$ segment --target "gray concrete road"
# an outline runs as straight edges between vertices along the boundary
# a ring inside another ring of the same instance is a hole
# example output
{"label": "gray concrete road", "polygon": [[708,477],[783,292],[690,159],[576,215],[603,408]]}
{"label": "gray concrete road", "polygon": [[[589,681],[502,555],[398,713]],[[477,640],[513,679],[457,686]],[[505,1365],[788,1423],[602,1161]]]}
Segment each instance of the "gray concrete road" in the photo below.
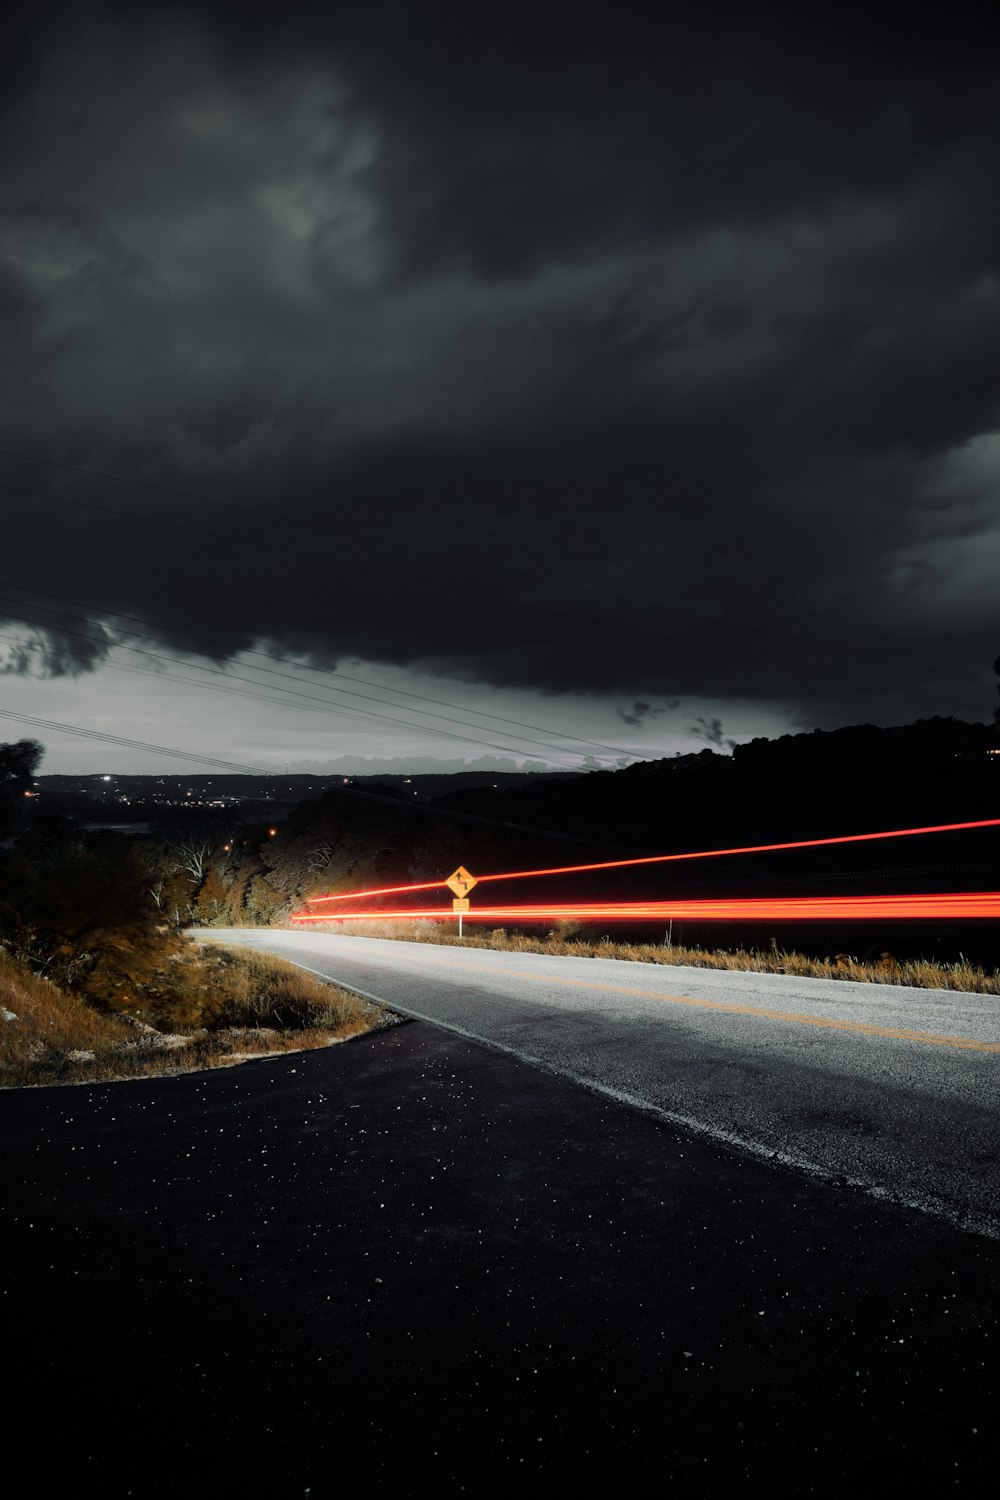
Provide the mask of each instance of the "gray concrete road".
{"label": "gray concrete road", "polygon": [[384,1001],[394,1009],[503,1050],[535,1066],[701,1134],[1000,1239],[1000,998],[811,979],[395,942],[325,933],[240,929],[199,933],[199,939],[258,947]]}

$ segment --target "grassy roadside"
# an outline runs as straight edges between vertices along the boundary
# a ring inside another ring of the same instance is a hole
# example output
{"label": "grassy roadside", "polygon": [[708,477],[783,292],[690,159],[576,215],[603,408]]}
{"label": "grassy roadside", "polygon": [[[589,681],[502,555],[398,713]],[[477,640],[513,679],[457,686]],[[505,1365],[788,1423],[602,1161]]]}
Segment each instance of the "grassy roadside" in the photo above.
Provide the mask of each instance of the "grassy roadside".
{"label": "grassy roadside", "polygon": [[872,964],[847,954],[818,959],[774,946],[766,950],[689,948],[679,945],[637,944],[577,938],[560,923],[546,938],[536,938],[498,928],[488,933],[469,932],[459,941],[452,921],[391,922],[375,920],[325,928],[321,923],[312,930],[338,930],[350,935],[389,938],[400,941],[589,958],[608,958],[673,966],[687,966],[832,979],[856,983],[875,983],[993,995],[1000,995],[1000,972],[990,973],[966,961],[941,966],[927,959],[897,960],[888,953]]}
{"label": "grassy roadside", "polygon": [[390,1023],[392,1015],[381,1007],[319,979],[278,958],[242,949],[220,947],[190,955],[194,986],[203,996],[196,1027],[153,1026],[136,1015],[101,1010],[41,977],[0,948],[0,1088],[111,1081],[168,1075],[233,1065],[253,1058],[324,1047]]}

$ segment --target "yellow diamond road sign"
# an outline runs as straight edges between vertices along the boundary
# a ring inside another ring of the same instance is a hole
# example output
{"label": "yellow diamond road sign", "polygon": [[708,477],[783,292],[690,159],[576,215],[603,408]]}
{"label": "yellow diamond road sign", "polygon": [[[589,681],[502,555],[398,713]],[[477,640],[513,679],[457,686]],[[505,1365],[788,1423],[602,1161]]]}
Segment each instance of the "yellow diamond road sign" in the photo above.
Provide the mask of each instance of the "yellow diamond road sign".
{"label": "yellow diamond road sign", "polygon": [[476,878],[467,871],[461,864],[456,871],[444,882],[453,892],[456,897],[461,898],[466,897],[473,887],[478,883]]}

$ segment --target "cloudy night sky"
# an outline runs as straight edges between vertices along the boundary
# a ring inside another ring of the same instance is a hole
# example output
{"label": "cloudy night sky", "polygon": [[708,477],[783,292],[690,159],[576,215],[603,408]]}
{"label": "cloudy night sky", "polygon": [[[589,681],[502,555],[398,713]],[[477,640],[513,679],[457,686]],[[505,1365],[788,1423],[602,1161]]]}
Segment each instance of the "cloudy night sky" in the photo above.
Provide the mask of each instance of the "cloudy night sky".
{"label": "cloudy night sky", "polygon": [[605,765],[779,733],[943,715],[987,721],[997,700],[991,665],[1000,647],[1000,26],[981,4],[906,10],[836,7],[575,5],[148,3],[44,4],[8,30],[0,70],[0,507],[0,709],[0,739],[41,738],[47,771],[176,769],[176,761],[29,723],[32,718],[253,765],[304,770],[427,769],[434,763]]}

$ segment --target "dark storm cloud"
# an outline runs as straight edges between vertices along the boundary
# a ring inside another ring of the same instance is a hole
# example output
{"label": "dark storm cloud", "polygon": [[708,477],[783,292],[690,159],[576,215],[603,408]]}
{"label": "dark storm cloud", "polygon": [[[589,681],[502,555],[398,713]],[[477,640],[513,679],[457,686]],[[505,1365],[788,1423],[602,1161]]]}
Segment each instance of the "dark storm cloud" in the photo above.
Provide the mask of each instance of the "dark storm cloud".
{"label": "dark storm cloud", "polygon": [[637,700],[628,708],[618,708],[617,713],[623,722],[633,727],[638,727],[652,722],[664,716],[670,711],[679,707],[680,699],[670,699],[664,704],[655,706],[642,700]]}
{"label": "dark storm cloud", "polygon": [[716,716],[709,718],[699,715],[690,729],[690,733],[697,739],[704,740],[706,744],[721,749],[731,749],[737,744],[735,740],[725,737],[721,719]]}
{"label": "dark storm cloud", "polygon": [[619,708],[617,711],[620,718],[628,725],[636,727],[642,724],[651,711],[651,705],[641,700],[636,700],[629,710]]}
{"label": "dark storm cloud", "polygon": [[[482,15],[476,7],[118,7],[65,7],[28,32],[0,117],[0,333],[7,355],[0,446],[279,514],[280,522],[2,459],[3,483],[130,511],[144,522],[4,492],[4,579],[73,601],[58,618],[0,602],[0,610],[62,629],[47,663],[89,662],[137,616],[170,648],[226,656],[261,641],[329,665],[351,655],[505,685],[626,695],[743,697],[794,704],[808,720],[990,709],[990,690],[878,664],[871,655],[986,681],[997,640],[1000,289],[996,29],[980,9],[950,8],[946,23],[884,10],[791,12],[743,7],[664,12],[655,25],[627,9],[538,6]],[[104,617],[104,646],[82,639]]]}

